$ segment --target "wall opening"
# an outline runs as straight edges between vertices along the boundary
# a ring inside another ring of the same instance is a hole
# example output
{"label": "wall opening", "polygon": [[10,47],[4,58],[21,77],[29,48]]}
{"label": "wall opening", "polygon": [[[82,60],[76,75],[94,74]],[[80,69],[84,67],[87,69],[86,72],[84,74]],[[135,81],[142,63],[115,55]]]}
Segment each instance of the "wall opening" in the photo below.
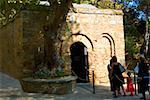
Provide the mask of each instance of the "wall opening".
{"label": "wall opening", "polygon": [[82,83],[89,82],[89,75],[88,68],[89,70],[88,60],[88,56],[87,47],[81,42],[76,42],[72,44],[70,48],[71,54],[71,62],[72,60],[71,64],[72,72],[73,75],[77,75],[78,77],[77,81],[78,83]]}

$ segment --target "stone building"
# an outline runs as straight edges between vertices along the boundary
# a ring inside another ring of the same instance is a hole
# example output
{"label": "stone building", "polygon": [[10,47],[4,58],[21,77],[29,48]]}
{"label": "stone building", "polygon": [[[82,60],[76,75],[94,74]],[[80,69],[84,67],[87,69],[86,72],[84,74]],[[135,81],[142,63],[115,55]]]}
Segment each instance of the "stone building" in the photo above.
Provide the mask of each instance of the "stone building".
{"label": "stone building", "polygon": [[[108,83],[108,78],[107,65],[112,56],[116,55],[120,63],[125,64],[125,47],[124,38],[123,19],[123,15],[122,11],[118,10],[106,9],[99,9],[93,6],[83,4],[79,5],[74,3],[75,12],[70,12],[67,17],[68,25],[64,32],[62,30],[62,36],[60,36],[62,41],[58,43],[56,42],[57,50],[58,54],[62,55],[65,60],[65,64],[66,64],[64,69],[67,74],[71,73],[75,74],[79,77],[77,82],[92,82],[92,73],[94,70],[95,84],[99,85],[100,84],[104,84]],[[0,29],[0,71],[4,72],[18,79],[30,76],[34,67],[38,63],[42,62],[44,54],[43,46],[44,42],[43,35],[44,34],[43,27],[49,19],[48,14],[45,10],[49,10],[45,6],[43,11],[39,10],[23,10],[18,14],[16,16],[14,20],[5,26]]]}
{"label": "stone building", "polygon": [[[73,42],[69,47],[71,48],[68,48],[68,53],[71,50],[70,54],[72,58],[72,66],[78,75],[82,79],[80,80],[88,78],[92,81],[92,71],[94,71],[95,79],[95,83],[98,84],[104,84],[108,83],[108,75],[107,66],[112,56],[116,55],[118,59],[118,60],[121,64],[125,65],[125,51],[124,32],[123,19],[123,15],[122,11],[118,10],[106,9],[99,9],[95,7],[90,5],[86,5],[82,4],[83,5],[78,5],[74,4],[75,9],[77,13],[71,13],[69,14],[71,23],[73,23],[72,28],[72,36]],[[86,77],[86,74],[88,74],[88,77]],[[87,69],[89,70],[87,72],[86,68]],[[83,62],[81,61],[84,60]]]}

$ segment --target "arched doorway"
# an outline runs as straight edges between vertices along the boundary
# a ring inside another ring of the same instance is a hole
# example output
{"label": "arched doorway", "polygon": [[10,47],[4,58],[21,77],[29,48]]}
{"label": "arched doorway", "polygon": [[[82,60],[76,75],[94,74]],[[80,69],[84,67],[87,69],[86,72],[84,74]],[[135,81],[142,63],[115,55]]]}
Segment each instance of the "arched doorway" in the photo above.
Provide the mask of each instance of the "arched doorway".
{"label": "arched doorway", "polygon": [[89,77],[88,68],[89,70],[88,61],[88,56],[87,47],[81,42],[76,42],[72,44],[70,48],[71,54],[71,60],[72,60],[71,64],[72,70],[72,74],[75,75],[75,73],[78,77],[77,82],[87,82],[89,81]]}

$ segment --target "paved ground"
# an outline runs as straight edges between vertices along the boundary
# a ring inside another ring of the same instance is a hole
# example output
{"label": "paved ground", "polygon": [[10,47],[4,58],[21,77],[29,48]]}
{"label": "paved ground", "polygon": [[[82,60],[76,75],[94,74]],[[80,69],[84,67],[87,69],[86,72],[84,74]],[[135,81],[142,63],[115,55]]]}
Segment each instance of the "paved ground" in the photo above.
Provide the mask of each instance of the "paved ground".
{"label": "paved ground", "polygon": [[[128,95],[126,96],[121,96],[117,98],[113,98],[112,95],[113,94],[109,91],[109,87],[100,86],[96,86],[95,89],[95,94],[93,94],[93,89],[91,85],[92,84],[86,83],[78,83],[75,91],[72,93],[64,95],[52,95],[48,94],[34,93],[26,93],[22,91],[20,84],[18,81],[4,74],[0,73],[0,100],[139,100],[140,95],[132,96],[128,96],[130,94],[126,94]],[[147,94],[147,98],[150,100],[150,95]]]}

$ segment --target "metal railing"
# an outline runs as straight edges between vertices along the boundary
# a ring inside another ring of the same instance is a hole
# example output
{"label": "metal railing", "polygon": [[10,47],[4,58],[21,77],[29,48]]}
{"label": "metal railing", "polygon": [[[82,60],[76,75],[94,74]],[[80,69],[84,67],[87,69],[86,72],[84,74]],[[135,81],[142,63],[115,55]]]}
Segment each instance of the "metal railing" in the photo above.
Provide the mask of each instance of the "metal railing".
{"label": "metal railing", "polygon": [[[95,77],[94,70],[92,70],[92,93],[95,94]],[[72,70],[72,74],[76,76],[76,78],[77,76],[79,80],[83,81],[87,81],[88,83],[88,79],[86,79],[88,78],[84,79],[80,77]],[[90,71],[88,70],[87,70],[88,72]],[[87,77],[87,76],[86,75],[86,77]]]}
{"label": "metal railing", "polygon": [[[132,75],[133,81],[132,81],[134,85],[134,92],[136,96],[138,93],[137,91],[138,87],[137,89],[138,78],[139,78],[135,72],[131,70],[128,70],[126,71],[132,73],[133,77]],[[90,75],[92,75],[91,80],[92,78],[92,93],[95,94],[96,93],[95,90],[95,76],[96,78],[94,71],[95,70],[92,70],[92,74]],[[79,80],[86,81],[88,82],[87,78],[85,79],[84,79],[80,77],[72,70],[73,75],[77,76]],[[88,72],[90,71],[88,70],[87,70]],[[127,82],[124,83],[127,84]]]}
{"label": "metal railing", "polygon": [[[133,74],[133,79],[134,89],[135,87],[134,92],[136,96],[138,93],[137,91],[138,89],[137,85],[140,80],[141,82],[142,77],[141,79],[141,77],[138,77],[137,73],[132,70],[127,70]],[[145,80],[146,78],[150,79],[150,76],[146,76],[144,77],[143,77]],[[150,93],[150,85],[149,87],[150,83],[148,83],[148,86],[149,90],[148,90]]]}
{"label": "metal railing", "polygon": [[92,72],[92,76],[93,88],[93,94],[95,94],[95,80],[94,69]]}

